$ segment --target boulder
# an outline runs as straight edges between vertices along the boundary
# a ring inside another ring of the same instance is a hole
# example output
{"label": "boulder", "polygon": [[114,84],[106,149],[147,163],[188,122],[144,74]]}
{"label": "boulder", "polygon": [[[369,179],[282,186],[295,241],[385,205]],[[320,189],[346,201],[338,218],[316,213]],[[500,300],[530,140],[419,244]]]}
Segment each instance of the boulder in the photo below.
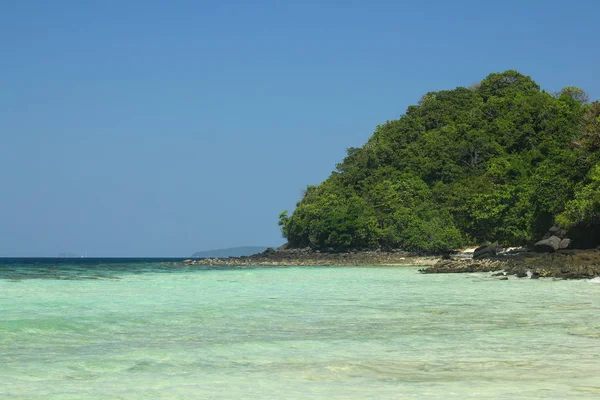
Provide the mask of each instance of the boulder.
{"label": "boulder", "polygon": [[271,256],[275,254],[276,252],[276,250],[271,247],[270,247],[266,249],[261,253],[259,253],[263,256]]}
{"label": "boulder", "polygon": [[558,239],[562,239],[566,237],[566,233],[563,229],[556,225],[553,225],[549,230],[543,237],[542,240],[547,239],[548,239],[553,236],[560,238]]}
{"label": "boulder", "polygon": [[479,259],[488,258],[496,256],[497,246],[494,244],[486,244],[477,248],[473,253],[473,259]]}
{"label": "boulder", "polygon": [[549,238],[538,241],[534,246],[535,251],[539,253],[552,253],[558,250],[561,239],[556,236],[550,236]]}
{"label": "boulder", "polygon": [[565,249],[569,248],[571,241],[571,239],[567,238],[565,238],[561,240],[559,244],[559,249]]}

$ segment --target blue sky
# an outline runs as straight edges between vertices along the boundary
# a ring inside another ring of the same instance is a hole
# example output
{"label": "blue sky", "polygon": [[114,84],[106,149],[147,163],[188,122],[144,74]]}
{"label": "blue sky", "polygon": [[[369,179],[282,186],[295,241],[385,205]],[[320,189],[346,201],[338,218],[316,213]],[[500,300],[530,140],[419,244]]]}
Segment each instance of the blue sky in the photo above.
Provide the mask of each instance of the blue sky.
{"label": "blue sky", "polygon": [[278,245],[283,243],[276,221],[280,210],[293,209],[305,185],[321,183],[344,157],[346,148],[363,144],[378,124],[398,117],[425,92],[471,85],[491,73],[513,68],[533,77],[545,90],[553,91],[570,84],[584,88],[594,100],[600,98],[598,35],[596,23],[600,10],[598,1],[426,1],[422,2],[380,1],[237,2],[171,1],[24,1],[0,2],[0,256],[55,256],[62,252],[103,256],[187,256],[198,250],[245,245]]}

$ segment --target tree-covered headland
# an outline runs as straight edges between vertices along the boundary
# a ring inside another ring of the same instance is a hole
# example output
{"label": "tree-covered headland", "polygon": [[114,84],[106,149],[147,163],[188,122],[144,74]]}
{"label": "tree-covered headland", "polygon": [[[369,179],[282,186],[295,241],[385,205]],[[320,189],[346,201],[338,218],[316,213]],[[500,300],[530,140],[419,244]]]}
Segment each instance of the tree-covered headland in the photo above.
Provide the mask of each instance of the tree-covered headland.
{"label": "tree-covered headland", "polygon": [[328,179],[319,185],[307,187],[293,214],[282,213],[278,222],[291,247],[311,247],[315,249],[403,249],[411,251],[437,252],[490,241],[506,245],[524,245],[540,239],[554,223],[568,230],[577,248],[597,244],[600,231],[594,229],[600,211],[600,102],[590,102],[586,93],[577,87],[569,86],[556,93],[545,93],[531,78],[513,70],[491,74],[477,85],[427,93],[398,119],[379,126],[363,147],[348,149],[348,154]]}

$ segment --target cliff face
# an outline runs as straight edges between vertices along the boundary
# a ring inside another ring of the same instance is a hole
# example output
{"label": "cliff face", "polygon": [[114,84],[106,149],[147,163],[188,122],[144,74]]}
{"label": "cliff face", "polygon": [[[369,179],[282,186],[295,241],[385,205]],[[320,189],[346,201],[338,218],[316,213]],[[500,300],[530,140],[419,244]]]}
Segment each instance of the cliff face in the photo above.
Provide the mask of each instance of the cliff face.
{"label": "cliff face", "polygon": [[[280,215],[280,225],[292,248],[334,249],[402,249],[410,251],[438,252],[457,248],[468,243],[496,242],[507,245],[521,245],[539,241],[553,224],[558,223],[566,230],[583,229],[583,237],[599,236],[589,230],[600,209],[600,102],[588,104],[584,91],[570,86],[553,95],[543,91],[531,78],[512,70],[490,75],[475,87],[427,93],[399,119],[380,125],[362,148],[349,148],[347,156],[327,180],[317,186],[309,186],[291,216],[285,212]],[[588,246],[597,240],[573,240],[574,247]]]}

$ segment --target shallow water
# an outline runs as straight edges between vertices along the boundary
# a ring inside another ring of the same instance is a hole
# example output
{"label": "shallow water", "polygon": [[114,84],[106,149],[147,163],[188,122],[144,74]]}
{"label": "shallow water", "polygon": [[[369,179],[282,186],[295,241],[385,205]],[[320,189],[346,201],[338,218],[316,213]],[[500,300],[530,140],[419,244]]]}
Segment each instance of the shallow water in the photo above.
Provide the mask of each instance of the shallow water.
{"label": "shallow water", "polygon": [[57,263],[42,261],[34,265],[14,261],[0,266],[0,399],[401,399],[600,399],[600,285],[588,281],[518,280],[499,281],[485,274],[420,275],[416,268],[253,268],[221,270],[176,268],[150,260],[125,260],[117,262]]}

